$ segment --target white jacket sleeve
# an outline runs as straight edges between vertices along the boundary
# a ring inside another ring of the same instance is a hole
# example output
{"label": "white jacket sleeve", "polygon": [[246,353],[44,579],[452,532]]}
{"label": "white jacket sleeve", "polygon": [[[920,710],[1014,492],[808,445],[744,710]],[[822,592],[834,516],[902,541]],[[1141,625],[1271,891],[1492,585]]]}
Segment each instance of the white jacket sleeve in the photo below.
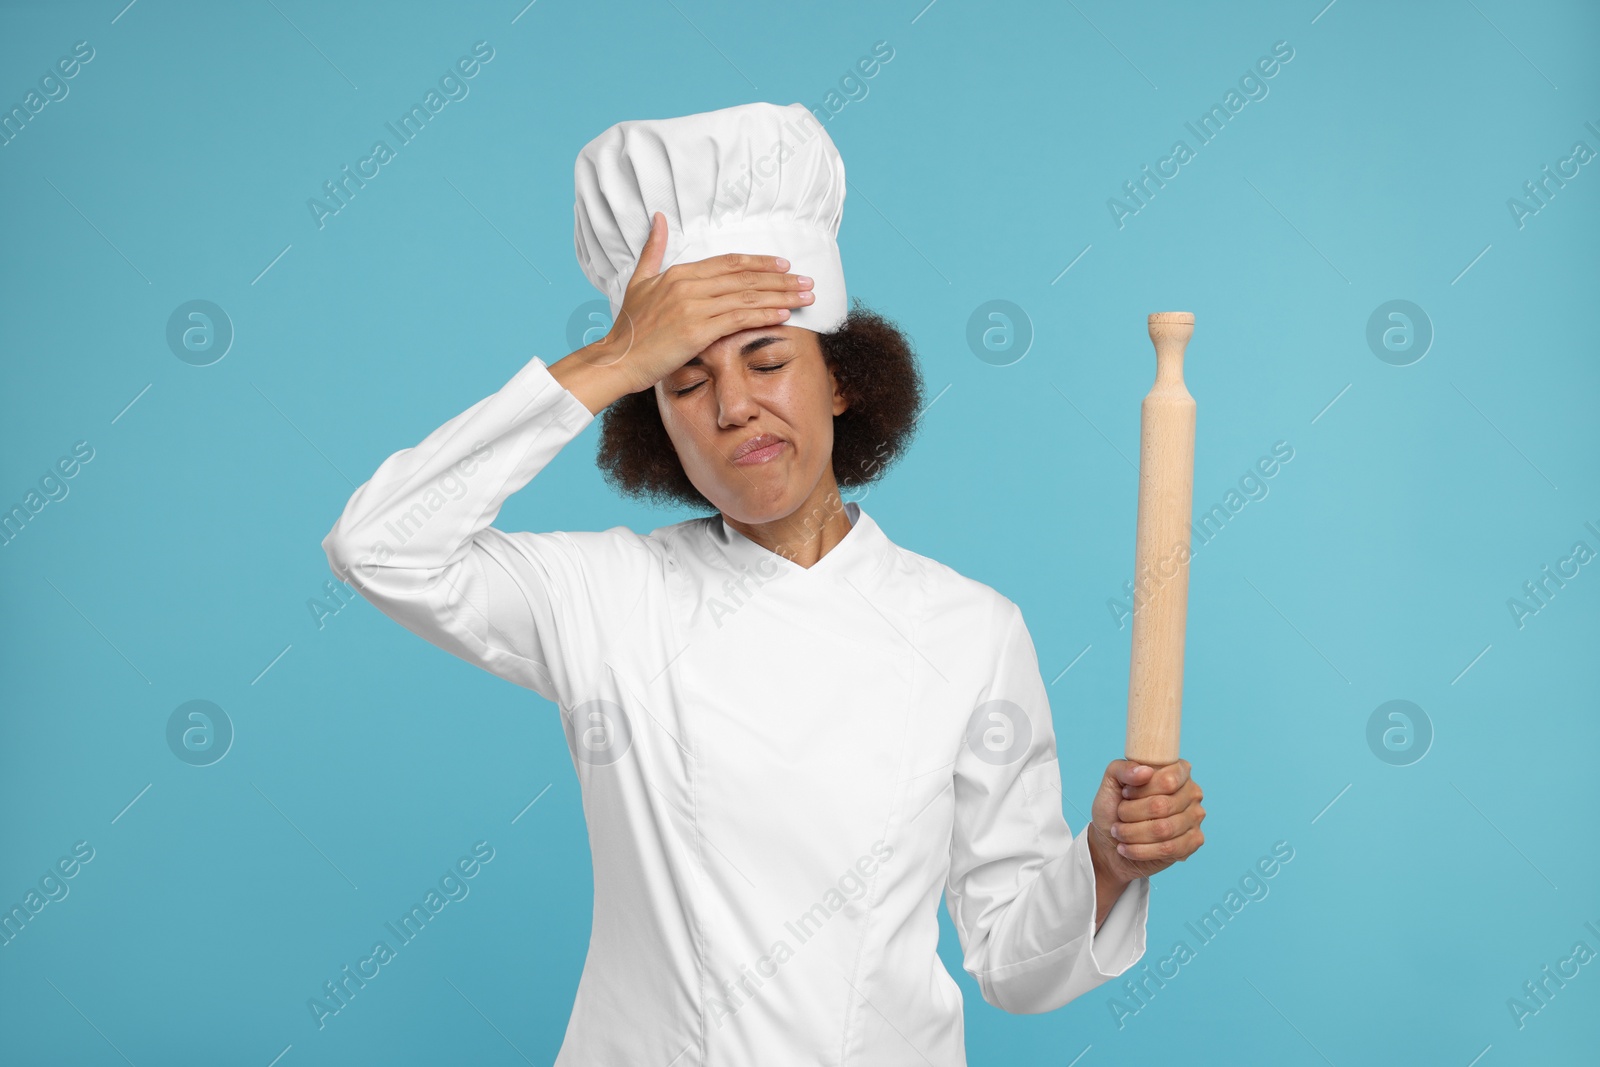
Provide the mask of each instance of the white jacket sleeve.
{"label": "white jacket sleeve", "polygon": [[1144,954],[1149,888],[1147,877],[1127,886],[1096,933],[1096,893],[1086,830],[1074,837],[1063,816],[1060,776],[1050,709],[1031,639],[1017,605],[1006,599],[1000,625],[1003,633],[992,683],[978,701],[971,728],[955,762],[955,814],[946,902],[963,949],[963,967],[977,981],[986,1002],[1015,1014],[1052,1011],[1126,970]]}
{"label": "white jacket sleeve", "polygon": [[535,357],[500,389],[432,432],[418,446],[393,453],[353,495],[322,544],[333,572],[385,614],[442,649],[569,708],[584,697],[606,653],[605,630],[638,599],[648,553],[640,537],[624,526],[601,532],[505,532],[491,526],[508,496],[522,487],[593,420],[593,413]]}

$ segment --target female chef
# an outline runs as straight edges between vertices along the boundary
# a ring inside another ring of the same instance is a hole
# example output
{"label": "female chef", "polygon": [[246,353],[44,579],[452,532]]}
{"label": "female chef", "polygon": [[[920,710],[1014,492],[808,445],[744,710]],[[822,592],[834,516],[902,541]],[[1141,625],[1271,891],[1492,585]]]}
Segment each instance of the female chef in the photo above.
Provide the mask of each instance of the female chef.
{"label": "female chef", "polygon": [[[557,705],[581,789],[595,875],[591,942],[556,1065],[964,1065],[962,994],[936,953],[941,893],[982,998],[1011,1013],[1047,1012],[1124,972],[1144,953],[1150,876],[1201,846],[1202,796],[1184,761],[1158,769],[1113,759],[1098,784],[1089,825],[1075,836],[1065,823],[1051,711],[1028,630],[1016,604],[989,587],[895,544],[857,502],[841,503],[841,489],[873,482],[892,461],[840,463],[872,436],[893,447],[908,439],[920,382],[907,344],[881,317],[848,309],[836,242],[844,192],[843,166],[827,133],[804,106],[755,103],[686,117],[618,123],[586,146],[578,159],[575,242],[584,272],[609,297],[615,322],[606,337],[548,365],[535,356],[499,390],[387,460],[353,496],[323,544],[331,566],[384,613],[439,647]],[[501,507],[604,411],[603,459],[612,482],[630,493],[709,504],[714,513],[652,530],[521,532],[493,526]]]}

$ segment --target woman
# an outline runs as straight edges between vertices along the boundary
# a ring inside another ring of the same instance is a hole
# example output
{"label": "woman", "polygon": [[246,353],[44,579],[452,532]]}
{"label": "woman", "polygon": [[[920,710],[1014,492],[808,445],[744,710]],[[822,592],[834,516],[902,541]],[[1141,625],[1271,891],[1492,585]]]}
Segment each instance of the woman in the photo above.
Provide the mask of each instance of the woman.
{"label": "woman", "polygon": [[[990,588],[894,544],[857,503],[842,504],[839,487],[872,482],[888,464],[840,463],[874,436],[894,447],[908,439],[918,391],[909,346],[886,322],[860,310],[841,319],[842,276],[825,245],[775,222],[772,240],[802,252],[819,278],[792,272],[788,258],[745,251],[688,259],[688,250],[714,246],[715,227],[682,238],[670,268],[667,214],[610,208],[585,214],[581,158],[578,245],[586,270],[612,297],[616,324],[605,338],[548,365],[535,357],[502,388],[380,466],[323,542],[331,565],[382,611],[438,646],[559,705],[582,791],[595,871],[592,941],[557,1064],[964,1064],[962,995],[936,954],[941,890],[983,999],[1010,1012],[1046,1012],[1123,972],[1143,954],[1149,875],[1199,848],[1204,811],[1186,762],[1159,769],[1112,760],[1094,797],[1091,826],[1074,838],[1063,818],[1051,715],[1030,637],[1016,605]],[[601,457],[613,482],[631,493],[708,502],[718,513],[651,531],[505,532],[492,526],[502,504],[602,412],[608,412]],[[762,103],[698,116],[742,157],[791,111]],[[698,157],[647,152],[635,136],[625,187],[682,191]],[[630,273],[607,277],[592,252],[635,247],[584,224],[648,217],[648,234]],[[744,190],[807,201],[843,190],[793,181],[804,152],[780,181]],[[705,127],[664,119],[667,147],[704,144]],[[649,181],[649,159],[670,160],[677,183]],[[756,215],[747,209],[727,240],[748,241]],[[767,217],[800,218],[769,199]],[[830,154],[825,131],[809,150]]]}

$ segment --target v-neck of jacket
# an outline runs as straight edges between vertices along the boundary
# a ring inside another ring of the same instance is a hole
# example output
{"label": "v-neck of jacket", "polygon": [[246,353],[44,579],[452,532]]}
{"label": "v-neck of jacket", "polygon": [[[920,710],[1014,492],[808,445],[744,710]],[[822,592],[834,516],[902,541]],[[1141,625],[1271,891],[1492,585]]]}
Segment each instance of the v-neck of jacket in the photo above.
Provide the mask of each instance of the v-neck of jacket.
{"label": "v-neck of jacket", "polygon": [[847,534],[812,566],[805,567],[757,543],[732,526],[719,514],[714,522],[721,527],[721,541],[725,551],[732,560],[752,566],[769,559],[783,572],[804,576],[833,575],[867,577],[876,569],[876,562],[886,546],[883,532],[855,501],[845,504],[845,512],[852,524]]}

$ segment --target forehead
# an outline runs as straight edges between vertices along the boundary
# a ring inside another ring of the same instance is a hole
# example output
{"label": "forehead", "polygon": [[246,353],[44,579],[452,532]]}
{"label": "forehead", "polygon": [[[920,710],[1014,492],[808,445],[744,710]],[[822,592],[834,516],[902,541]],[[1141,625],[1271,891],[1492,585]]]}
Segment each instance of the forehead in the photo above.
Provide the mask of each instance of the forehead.
{"label": "forehead", "polygon": [[729,361],[753,355],[765,349],[779,347],[789,351],[804,351],[817,346],[816,333],[805,328],[788,326],[767,326],[738,331],[720,338],[696,356],[687,361],[684,366],[703,366],[722,361]]}

